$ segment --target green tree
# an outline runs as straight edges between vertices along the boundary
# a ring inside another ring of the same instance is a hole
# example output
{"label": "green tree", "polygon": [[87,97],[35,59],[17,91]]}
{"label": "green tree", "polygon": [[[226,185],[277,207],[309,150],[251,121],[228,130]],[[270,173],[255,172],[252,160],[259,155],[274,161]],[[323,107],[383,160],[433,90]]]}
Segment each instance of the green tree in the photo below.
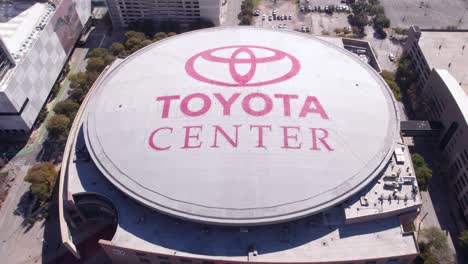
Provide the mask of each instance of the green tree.
{"label": "green tree", "polygon": [[149,40],[144,40],[141,44],[142,47],[144,47],[149,45],[153,43],[153,41]]}
{"label": "green tree", "polygon": [[50,196],[57,176],[57,172],[53,164],[49,162],[44,163],[39,163],[34,165],[29,169],[27,174],[24,180],[31,183],[30,190],[38,199],[42,203],[46,201]]}
{"label": "green tree", "polygon": [[450,264],[454,263],[454,253],[448,245],[448,241],[446,233],[440,229],[436,227],[431,227],[422,230],[419,235],[421,241],[420,245],[421,257],[423,259],[423,263],[427,264],[431,263],[438,264]]}
{"label": "green tree", "polygon": [[67,116],[60,114],[56,115],[55,115],[51,118],[49,120],[46,127],[49,133],[49,135],[54,141],[58,141],[62,142],[66,137],[69,130],[70,124],[70,120]]}
{"label": "green tree", "polygon": [[368,23],[368,19],[367,15],[360,14],[356,14],[354,15],[349,15],[348,17],[348,21],[350,24],[351,25],[357,27],[362,32],[364,28]]}
{"label": "green tree", "polygon": [[352,10],[355,15],[363,15],[367,14],[367,13],[369,9],[369,5],[367,1],[365,0],[357,0],[359,1],[354,1],[356,2],[352,4],[351,7]]}
{"label": "green tree", "polygon": [[123,44],[118,42],[114,42],[111,46],[110,49],[111,53],[115,56],[119,55],[121,52],[125,50],[125,48]]}
{"label": "green tree", "polygon": [[402,89],[407,90],[410,88],[411,84],[415,82],[416,81],[418,76],[413,67],[410,59],[407,54],[404,54],[399,61],[398,66],[396,73],[396,80],[399,85]]}
{"label": "green tree", "polygon": [[385,28],[389,28],[390,26],[390,20],[384,15],[386,14],[377,14],[374,18],[373,23],[374,21],[374,27],[377,28],[381,28],[381,29]]}
{"label": "green tree", "polygon": [[385,12],[385,10],[383,6],[379,4],[373,4],[375,5],[370,5],[368,9],[368,13],[373,16],[380,14],[384,14]]}
{"label": "green tree", "polygon": [[80,106],[79,104],[70,99],[67,99],[56,104],[54,108],[54,112],[59,115],[64,115],[70,119],[71,120],[73,120]]}
{"label": "green tree", "polygon": [[129,40],[127,39],[135,38],[140,39],[142,41],[146,39],[146,35],[144,33],[135,31],[129,31],[124,34],[126,39]]}
{"label": "green tree", "polygon": [[98,74],[93,72],[92,73],[88,72],[88,73],[81,72],[69,76],[71,92],[70,93],[70,98],[77,102],[82,102],[82,101],[88,90],[89,90],[90,84],[88,79],[90,74]]}
{"label": "green tree", "polygon": [[419,187],[423,190],[427,190],[428,184],[432,176],[432,171],[428,166],[426,162],[423,157],[419,154],[415,153],[411,155],[411,157]]}
{"label": "green tree", "polygon": [[154,34],[153,41],[155,41],[155,42],[163,39],[168,37],[168,35],[164,32],[158,32]]}
{"label": "green tree", "polygon": [[381,75],[385,80],[390,80],[394,81],[395,80],[394,78],[394,74],[390,71],[386,70],[382,70]]}
{"label": "green tree", "polygon": [[90,72],[86,73],[86,82],[87,86],[86,87],[86,91],[90,89],[88,88],[91,87],[99,76],[99,73],[95,72]]}
{"label": "green tree", "polygon": [[416,168],[420,167],[427,166],[427,165],[424,158],[419,154],[417,153],[413,153],[415,154],[411,154],[411,158],[414,166]]}
{"label": "green tree", "polygon": [[130,38],[125,42],[125,48],[130,51],[135,49],[136,47],[137,49],[141,48],[141,45],[143,41],[144,40],[134,37]]}
{"label": "green tree", "polygon": [[87,74],[83,72],[78,72],[80,73],[73,74],[69,76],[70,84],[70,88],[73,89],[79,88],[81,89],[85,89],[88,84],[87,83]]}
{"label": "green tree", "polygon": [[171,37],[176,35],[178,34],[174,32],[170,32],[166,34],[168,35],[166,36]]}
{"label": "green tree", "polygon": [[88,53],[88,57],[91,58],[101,58],[105,57],[109,53],[107,49],[103,48],[95,48]]}
{"label": "green tree", "polygon": [[114,61],[115,57],[114,56],[109,54],[110,55],[107,55],[103,58],[104,62],[105,65],[109,65],[110,64]]}
{"label": "green tree", "polygon": [[103,58],[99,58],[95,57],[96,58],[90,58],[87,63],[86,70],[89,72],[101,72],[105,67],[106,66]]}
{"label": "green tree", "polygon": [[462,248],[466,251],[468,251],[468,230],[465,230],[461,232],[458,238],[459,239],[459,243]]}

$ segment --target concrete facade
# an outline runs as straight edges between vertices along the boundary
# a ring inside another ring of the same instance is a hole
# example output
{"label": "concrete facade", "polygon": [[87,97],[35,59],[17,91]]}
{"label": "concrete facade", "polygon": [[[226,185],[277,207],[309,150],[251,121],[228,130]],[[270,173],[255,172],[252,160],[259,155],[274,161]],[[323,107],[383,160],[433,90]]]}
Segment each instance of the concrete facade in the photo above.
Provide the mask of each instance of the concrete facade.
{"label": "concrete facade", "polygon": [[450,185],[455,192],[459,204],[466,219],[468,219],[468,138],[468,97],[458,82],[447,70],[433,69],[426,86],[423,91],[423,97],[430,107],[428,107],[428,117],[432,120],[438,120],[443,124],[444,130],[442,131],[438,147],[442,155],[445,159],[446,169],[446,175],[450,181]]}
{"label": "concrete facade", "polygon": [[164,21],[175,21],[184,23],[188,23],[196,21],[202,18],[211,21],[217,26],[219,26],[221,1],[219,0],[136,0],[106,0],[110,16],[114,27],[127,27],[132,22],[141,20]]}
{"label": "concrete facade", "polygon": [[468,219],[468,166],[468,67],[468,30],[444,31],[422,30],[417,27],[411,27],[405,49],[419,75],[418,81],[416,85],[422,96],[419,97],[423,103],[427,117],[431,121],[440,121],[444,127],[438,140],[438,150],[443,158],[441,162],[441,169],[450,181],[450,185],[454,191],[461,209],[466,219]]}
{"label": "concrete facade", "polygon": [[[12,54],[16,64],[5,74],[0,82],[0,131],[6,134],[27,132],[31,129],[50,92],[81,33],[83,27],[90,15],[90,0],[64,0],[51,4],[37,3],[9,22],[0,24],[0,35],[5,42],[8,52]],[[19,35],[18,31],[25,35]]]}

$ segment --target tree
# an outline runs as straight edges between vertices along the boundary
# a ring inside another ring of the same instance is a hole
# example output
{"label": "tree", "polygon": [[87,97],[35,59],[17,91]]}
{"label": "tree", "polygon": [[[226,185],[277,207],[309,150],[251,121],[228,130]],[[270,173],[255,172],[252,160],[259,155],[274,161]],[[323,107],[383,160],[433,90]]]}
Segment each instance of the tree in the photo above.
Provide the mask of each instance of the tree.
{"label": "tree", "polygon": [[423,190],[427,190],[429,180],[431,179],[432,175],[432,171],[429,167],[425,166],[426,167],[421,167],[417,168],[415,172],[419,187]]}
{"label": "tree", "polygon": [[418,76],[413,67],[410,59],[407,54],[404,54],[399,61],[398,66],[396,73],[396,80],[402,89],[408,90],[410,88],[411,84],[415,82],[416,81]]}
{"label": "tree", "polygon": [[114,61],[115,57],[114,56],[109,54],[110,55],[107,55],[103,58],[104,62],[105,65],[109,65],[110,64]]}
{"label": "tree", "polygon": [[67,99],[56,104],[56,105],[54,108],[54,112],[59,115],[64,115],[70,119],[71,120],[73,120],[80,106],[79,104],[70,99]]}
{"label": "tree", "polygon": [[425,263],[444,264],[450,264],[454,263],[454,252],[449,248],[447,236],[444,231],[436,227],[431,227],[422,230],[419,235],[422,241],[419,245],[420,245],[421,257]]}
{"label": "tree", "polygon": [[465,230],[461,232],[458,238],[459,239],[459,243],[462,248],[466,251],[468,251],[468,230]]}
{"label": "tree", "polygon": [[95,72],[89,72],[87,73],[86,74],[86,85],[87,83],[86,91],[90,89],[88,88],[91,87],[99,76],[99,73]]}
{"label": "tree", "polygon": [[414,166],[415,172],[419,187],[423,190],[427,190],[429,180],[431,179],[432,175],[432,171],[428,166],[426,162],[423,157],[419,154],[415,153],[411,155],[411,158]]}
{"label": "tree", "polygon": [[374,18],[374,28],[381,28],[381,29],[385,28],[389,28],[390,26],[390,20],[384,15],[386,14],[377,14]]}
{"label": "tree", "polygon": [[385,80],[390,80],[394,81],[394,74],[390,71],[386,70],[382,70],[381,75]]}
{"label": "tree", "polygon": [[380,14],[384,14],[385,12],[385,10],[383,6],[379,4],[373,4],[375,5],[370,5],[368,11],[369,14],[373,16]]}
{"label": "tree", "polygon": [[70,84],[71,91],[70,92],[70,98],[77,102],[81,102],[89,89],[90,85],[88,78],[91,73],[87,73],[81,72],[71,75],[70,74],[69,80],[71,81]]}
{"label": "tree", "polygon": [[411,158],[414,166],[415,168],[420,167],[426,166],[426,164],[425,160],[420,154],[416,153],[412,154],[411,153]]}
{"label": "tree", "polygon": [[153,43],[153,41],[149,40],[144,40],[141,44],[142,47],[144,47],[149,45]]}
{"label": "tree", "polygon": [[89,58],[101,58],[105,57],[109,53],[107,49],[101,48],[96,48],[92,50],[91,50],[88,55]]}
{"label": "tree", "polygon": [[87,63],[86,70],[90,72],[101,72],[105,67],[106,66],[103,58],[90,58]]}
{"label": "tree", "polygon": [[124,34],[126,39],[135,38],[140,39],[141,41],[146,39],[146,35],[144,33],[135,31],[129,31]]}
{"label": "tree", "polygon": [[158,32],[154,34],[153,41],[155,41],[155,42],[163,39],[168,37],[168,35],[164,32]]}
{"label": "tree", "polygon": [[350,24],[351,25],[357,27],[362,32],[364,28],[368,23],[368,19],[367,15],[360,14],[356,14],[354,15],[349,15],[348,17],[348,21]]}
{"label": "tree", "polygon": [[118,42],[114,42],[111,46],[110,49],[111,53],[115,56],[119,55],[122,51],[124,51],[125,48],[123,44]]}
{"label": "tree", "polygon": [[42,203],[49,198],[54,186],[55,180],[57,176],[57,172],[54,166],[50,161],[45,163],[39,163],[34,165],[29,169],[27,174],[24,180],[31,183],[30,190],[38,199]]}
{"label": "tree", "polygon": [[369,8],[369,5],[366,0],[359,0],[357,1],[351,5],[351,8],[352,10],[355,15],[362,15],[366,14]]}
{"label": "tree", "polygon": [[178,34],[174,32],[170,32],[166,34],[168,35],[166,36],[171,37],[176,35]]}
{"label": "tree", "polygon": [[67,116],[60,114],[56,115],[55,115],[51,118],[49,120],[46,126],[49,133],[49,135],[53,140],[58,141],[62,141],[65,136],[65,140],[69,129],[70,124],[70,120]]}
{"label": "tree", "polygon": [[125,43],[125,48],[128,50],[132,50],[136,48],[138,49],[141,48],[141,44],[143,41],[142,39],[135,37],[131,37],[133,38],[129,38]]}

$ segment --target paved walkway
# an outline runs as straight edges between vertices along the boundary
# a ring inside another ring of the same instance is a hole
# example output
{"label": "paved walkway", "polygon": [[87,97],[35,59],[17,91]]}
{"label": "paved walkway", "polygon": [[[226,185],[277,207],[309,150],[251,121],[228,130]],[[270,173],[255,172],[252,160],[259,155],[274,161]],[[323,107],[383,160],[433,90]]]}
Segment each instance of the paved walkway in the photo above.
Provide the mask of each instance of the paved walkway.
{"label": "paved walkway", "polygon": [[[36,162],[35,158],[40,151],[47,134],[45,126],[45,121],[39,129],[38,135],[33,143],[27,146],[18,153],[8,164],[8,168],[15,176],[7,197],[0,211],[0,256],[2,256],[1,263],[40,263],[42,256],[43,221],[37,221],[31,228],[27,228],[23,225],[24,217],[13,214],[21,200],[28,191],[30,184],[23,180],[29,168]],[[75,49],[70,60],[71,68],[70,73],[75,73],[83,69],[85,64],[84,60],[87,53],[87,49]],[[63,83],[60,91],[55,100],[54,105],[58,102],[68,97],[69,81],[67,78]],[[46,120],[53,116],[53,111],[50,111]]]}

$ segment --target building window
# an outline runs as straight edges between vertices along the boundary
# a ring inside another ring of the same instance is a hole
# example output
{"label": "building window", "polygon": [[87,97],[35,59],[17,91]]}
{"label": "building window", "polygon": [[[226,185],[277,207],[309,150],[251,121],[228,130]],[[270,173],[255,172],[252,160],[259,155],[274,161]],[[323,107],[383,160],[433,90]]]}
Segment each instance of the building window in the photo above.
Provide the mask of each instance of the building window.
{"label": "building window", "polygon": [[192,260],[188,259],[180,259],[180,262],[183,263],[192,263]]}
{"label": "building window", "polygon": [[149,259],[140,257],[139,259],[140,263],[151,263]]}

